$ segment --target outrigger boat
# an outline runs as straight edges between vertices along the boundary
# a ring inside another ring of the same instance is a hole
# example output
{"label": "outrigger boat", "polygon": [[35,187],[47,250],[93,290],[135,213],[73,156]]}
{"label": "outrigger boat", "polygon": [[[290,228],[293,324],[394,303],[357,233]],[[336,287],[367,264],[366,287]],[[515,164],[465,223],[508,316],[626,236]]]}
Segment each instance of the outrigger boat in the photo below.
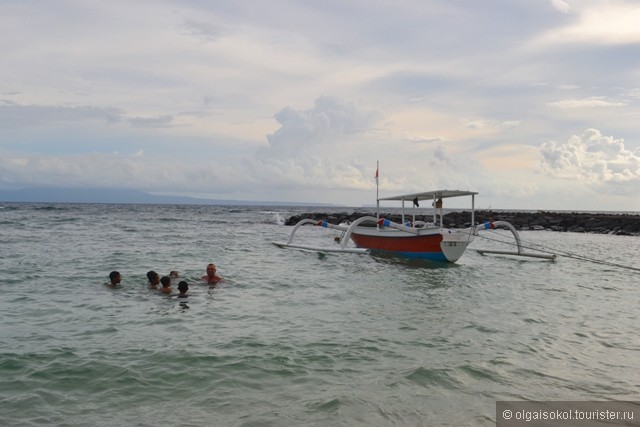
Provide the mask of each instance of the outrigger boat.
{"label": "outrigger boat", "polygon": [[[364,216],[347,225],[343,224],[336,225],[323,220],[303,219],[294,226],[286,242],[273,242],[277,247],[303,249],[324,252],[363,253],[386,253],[408,258],[422,259],[454,263],[463,255],[469,244],[473,241],[479,230],[496,228],[502,226],[510,229],[514,235],[518,248],[518,253],[513,252],[486,250],[477,250],[481,253],[527,256],[539,258],[552,259],[549,255],[523,253],[518,234],[514,227],[506,221],[496,221],[475,226],[475,196],[478,192],[455,190],[438,190],[382,198],[378,198],[376,217]],[[312,224],[326,228],[343,231],[339,247],[314,246],[292,243],[297,229],[306,224]],[[471,226],[463,229],[451,229],[443,226],[443,199],[464,196],[471,196]],[[380,217],[380,201],[402,201],[401,224]],[[416,208],[419,207],[419,202],[429,200],[434,208],[432,222],[416,221]],[[404,202],[412,202],[413,210],[409,221]],[[353,242],[356,247],[348,247],[349,241]]]}

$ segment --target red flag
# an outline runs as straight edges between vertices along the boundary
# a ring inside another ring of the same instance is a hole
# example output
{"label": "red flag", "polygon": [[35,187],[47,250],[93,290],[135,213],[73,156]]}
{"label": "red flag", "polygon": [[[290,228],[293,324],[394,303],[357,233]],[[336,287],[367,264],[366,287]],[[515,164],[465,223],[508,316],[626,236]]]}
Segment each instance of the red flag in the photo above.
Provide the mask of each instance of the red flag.
{"label": "red flag", "polygon": [[376,181],[379,177],[379,168],[376,169],[375,177]]}

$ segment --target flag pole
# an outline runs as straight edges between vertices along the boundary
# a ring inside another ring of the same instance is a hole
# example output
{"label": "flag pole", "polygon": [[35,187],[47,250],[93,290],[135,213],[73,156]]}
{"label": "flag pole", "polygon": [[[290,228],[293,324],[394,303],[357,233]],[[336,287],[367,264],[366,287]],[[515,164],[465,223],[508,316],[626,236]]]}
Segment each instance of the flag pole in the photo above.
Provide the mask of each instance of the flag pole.
{"label": "flag pole", "polygon": [[376,187],[376,208],[377,206],[376,218],[379,219],[380,208],[379,197],[379,161],[377,161],[376,174],[375,173]]}

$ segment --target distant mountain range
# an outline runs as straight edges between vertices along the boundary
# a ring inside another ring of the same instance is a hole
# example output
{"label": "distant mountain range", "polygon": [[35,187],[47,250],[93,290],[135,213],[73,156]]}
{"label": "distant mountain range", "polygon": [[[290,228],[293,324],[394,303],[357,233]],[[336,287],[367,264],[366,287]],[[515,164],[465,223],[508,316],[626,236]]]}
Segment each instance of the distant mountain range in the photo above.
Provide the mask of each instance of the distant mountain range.
{"label": "distant mountain range", "polygon": [[0,190],[0,202],[36,202],[59,203],[112,203],[135,204],[183,204],[206,205],[243,205],[266,206],[334,206],[330,204],[299,202],[253,201],[195,198],[196,197],[154,195],[138,190],[112,189],[81,189],[59,188],[29,188],[18,190]]}

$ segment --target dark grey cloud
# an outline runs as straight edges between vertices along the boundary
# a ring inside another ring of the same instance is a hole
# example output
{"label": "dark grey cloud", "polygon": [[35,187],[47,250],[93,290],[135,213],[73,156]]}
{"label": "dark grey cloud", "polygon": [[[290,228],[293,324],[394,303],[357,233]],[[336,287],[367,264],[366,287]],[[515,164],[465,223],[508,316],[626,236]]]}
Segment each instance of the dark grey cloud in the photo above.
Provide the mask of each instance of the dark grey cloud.
{"label": "dark grey cloud", "polygon": [[172,127],[173,115],[163,115],[148,117],[126,117],[120,109],[109,107],[83,106],[57,106],[35,105],[22,105],[5,100],[0,102],[0,128],[15,129],[65,122],[75,124],[86,122],[101,121],[108,124],[127,123],[134,127]]}
{"label": "dark grey cloud", "polygon": [[127,122],[136,127],[168,127],[172,126],[173,119],[173,115],[160,115],[162,116],[148,117],[137,117],[127,118]]}
{"label": "dark grey cloud", "polygon": [[36,105],[23,105],[9,101],[0,101],[0,128],[21,128],[40,125],[48,123],[70,122],[73,123],[100,120],[107,123],[117,123],[122,121],[122,113],[119,109],[90,106],[58,106]]}
{"label": "dark grey cloud", "polygon": [[225,36],[229,31],[227,28],[220,26],[215,23],[202,20],[190,19],[185,19],[180,26],[182,32],[187,35],[195,38],[203,42],[213,42]]}

